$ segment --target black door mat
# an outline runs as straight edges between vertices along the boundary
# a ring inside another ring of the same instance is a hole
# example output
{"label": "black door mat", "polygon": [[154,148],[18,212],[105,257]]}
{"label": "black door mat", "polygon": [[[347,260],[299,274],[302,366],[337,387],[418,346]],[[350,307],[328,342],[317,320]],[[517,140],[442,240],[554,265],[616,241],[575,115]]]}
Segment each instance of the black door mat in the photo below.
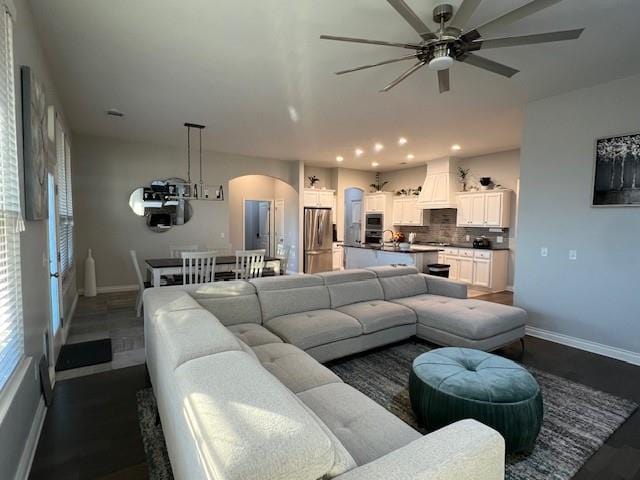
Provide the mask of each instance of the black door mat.
{"label": "black door mat", "polygon": [[110,362],[112,358],[111,339],[102,339],[98,340],[65,345],[61,349],[56,366],[56,371],[61,371],[83,367],[98,364]]}

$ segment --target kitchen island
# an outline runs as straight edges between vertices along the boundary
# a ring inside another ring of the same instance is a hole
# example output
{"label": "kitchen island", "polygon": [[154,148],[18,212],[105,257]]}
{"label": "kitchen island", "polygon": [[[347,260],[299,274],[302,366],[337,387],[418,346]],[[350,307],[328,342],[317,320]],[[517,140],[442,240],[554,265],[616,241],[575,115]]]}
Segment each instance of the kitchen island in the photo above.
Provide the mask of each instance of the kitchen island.
{"label": "kitchen island", "polygon": [[414,265],[420,272],[425,272],[427,265],[438,263],[438,253],[444,249],[437,247],[411,247],[407,249],[402,249],[388,245],[382,246],[371,244],[343,244],[344,254],[344,264],[346,269],[357,268],[365,268],[374,266],[391,265],[395,264]]}

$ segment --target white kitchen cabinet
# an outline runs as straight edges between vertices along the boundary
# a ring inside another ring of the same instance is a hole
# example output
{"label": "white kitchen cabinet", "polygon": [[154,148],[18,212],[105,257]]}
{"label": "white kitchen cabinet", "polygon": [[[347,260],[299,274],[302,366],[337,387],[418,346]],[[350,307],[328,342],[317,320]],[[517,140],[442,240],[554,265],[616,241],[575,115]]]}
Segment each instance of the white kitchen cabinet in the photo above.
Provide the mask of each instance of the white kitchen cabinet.
{"label": "white kitchen cabinet", "polygon": [[450,265],[449,276],[451,280],[459,280],[459,260],[457,256],[449,255],[444,255],[443,264],[447,264]]}
{"label": "white kitchen cabinet", "polygon": [[332,190],[305,189],[303,193],[303,202],[305,207],[330,208],[335,210],[334,206],[334,202],[335,192]]}
{"label": "white kitchen cabinet", "polygon": [[510,210],[512,190],[500,190],[498,191],[463,193],[458,194],[457,199],[457,225],[465,227],[506,228],[510,227]]}
{"label": "white kitchen cabinet", "polygon": [[474,258],[473,263],[473,280],[472,285],[479,286],[489,288],[491,284],[491,260]]}
{"label": "white kitchen cabinet", "polygon": [[411,197],[407,197],[397,198],[393,200],[393,225],[405,225],[409,226],[414,225],[428,225],[430,218],[430,211],[425,212],[422,208],[418,206],[418,196],[413,196]]}
{"label": "white kitchen cabinet", "polygon": [[388,213],[385,212],[388,196],[389,198],[390,193],[377,193],[365,195],[364,199],[365,207],[365,213]]}
{"label": "white kitchen cabinet", "polygon": [[459,264],[458,269],[458,281],[469,284],[473,284],[473,258],[465,257],[458,257]]}

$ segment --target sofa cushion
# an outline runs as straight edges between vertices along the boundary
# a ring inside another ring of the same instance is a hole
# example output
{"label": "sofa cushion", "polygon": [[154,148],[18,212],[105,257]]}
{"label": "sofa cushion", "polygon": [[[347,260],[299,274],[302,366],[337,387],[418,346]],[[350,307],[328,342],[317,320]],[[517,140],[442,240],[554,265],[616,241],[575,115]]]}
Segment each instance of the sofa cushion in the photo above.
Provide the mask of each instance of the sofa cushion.
{"label": "sofa cushion", "polygon": [[215,318],[211,313],[206,310],[199,308],[158,314],[152,321],[154,330],[161,343],[162,352],[158,352],[168,357],[170,365],[175,368],[190,360],[212,354],[232,350],[239,351],[241,347],[236,337]]}
{"label": "sofa cushion", "polygon": [[406,265],[385,265],[383,266],[379,266],[369,267],[366,269],[374,273],[375,273],[378,278],[383,278],[399,276],[412,274],[416,274],[420,271],[414,266]]}
{"label": "sofa cushion", "polygon": [[232,480],[255,480],[267,478],[321,478],[334,466],[335,455],[333,444],[321,427],[296,400],[291,392],[253,359],[243,352],[225,352],[189,361],[175,370],[176,392],[182,405],[183,421],[187,423],[194,437],[182,441],[192,441],[203,463],[199,466],[205,473],[192,478],[216,478]]}
{"label": "sofa cushion", "polygon": [[282,343],[282,340],[271,332],[262,326],[254,323],[248,323],[244,324],[239,324],[231,325],[227,327],[235,336],[251,347],[274,343]]}
{"label": "sofa cushion", "polygon": [[212,313],[225,325],[231,325],[249,323],[261,324],[261,317],[260,306],[255,288],[252,284],[244,281],[231,281],[227,282],[217,282],[203,285],[191,292],[191,296],[203,307]]}
{"label": "sofa cushion", "polygon": [[384,296],[385,300],[393,300],[399,298],[410,297],[427,293],[427,286],[423,275],[417,274],[409,274],[405,275],[384,277],[379,279],[380,282],[384,291]]}
{"label": "sofa cushion", "polygon": [[270,330],[287,342],[297,346],[301,349],[305,349],[361,335],[363,331],[361,325],[356,319],[338,311],[326,309],[322,309],[282,316],[271,319],[264,325]]}
{"label": "sofa cushion", "polygon": [[297,395],[323,421],[342,443],[353,457],[359,466],[377,459],[420,438],[421,434],[365,395],[352,387],[343,383],[333,383],[308,390]]}
{"label": "sofa cushion", "polygon": [[398,304],[381,300],[372,300],[339,307],[337,310],[357,319],[360,323],[365,334],[371,333],[397,326],[416,323],[416,315],[414,311],[408,308]]}
{"label": "sofa cushion", "polygon": [[355,303],[376,300],[381,300],[385,297],[382,288],[375,274],[371,271],[363,269],[355,269],[336,272],[328,272],[317,275],[322,277],[329,291],[332,309]]}
{"label": "sofa cushion", "polygon": [[201,305],[188,293],[179,287],[164,287],[160,288],[147,288],[143,293],[145,318],[152,318],[159,314],[177,311],[195,309],[202,309]]}
{"label": "sofa cushion", "polygon": [[448,297],[427,294],[406,298],[395,299],[394,302],[410,308],[416,312],[419,324],[445,331],[466,338],[477,340],[489,338],[511,330],[523,327],[526,323],[527,316],[525,311],[519,308],[479,300],[467,299],[456,299]]}
{"label": "sofa cushion", "polygon": [[250,281],[257,289],[263,319],[263,323],[276,317],[314,310],[330,308],[330,300],[328,291],[320,277],[313,275],[293,275],[289,276],[278,276],[255,279]]}
{"label": "sofa cushion", "polygon": [[340,271],[334,271],[318,273],[317,276],[323,278],[325,285],[333,285],[346,283],[365,280],[369,280],[377,278],[376,274],[372,271],[367,269],[348,269]]}
{"label": "sofa cushion", "polygon": [[339,383],[343,381],[330,370],[318,362],[302,350],[294,345],[283,343],[273,343],[254,347],[253,349],[259,361],[269,371],[294,393],[298,393],[319,386],[330,383]]}

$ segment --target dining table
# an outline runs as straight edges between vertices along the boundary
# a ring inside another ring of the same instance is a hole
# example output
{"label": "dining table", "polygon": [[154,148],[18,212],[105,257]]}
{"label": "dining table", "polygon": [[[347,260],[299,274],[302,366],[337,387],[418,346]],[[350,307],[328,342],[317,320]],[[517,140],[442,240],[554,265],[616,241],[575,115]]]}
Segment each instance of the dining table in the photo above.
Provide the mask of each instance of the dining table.
{"label": "dining table", "polygon": [[[154,288],[161,287],[161,276],[182,275],[182,270],[183,262],[181,258],[158,258],[156,259],[146,259],[145,262],[147,270]],[[227,256],[216,256],[215,272],[230,272],[236,267],[236,257],[232,255]],[[266,256],[264,258],[265,268],[273,269],[275,275],[280,275],[281,261],[280,257]]]}

